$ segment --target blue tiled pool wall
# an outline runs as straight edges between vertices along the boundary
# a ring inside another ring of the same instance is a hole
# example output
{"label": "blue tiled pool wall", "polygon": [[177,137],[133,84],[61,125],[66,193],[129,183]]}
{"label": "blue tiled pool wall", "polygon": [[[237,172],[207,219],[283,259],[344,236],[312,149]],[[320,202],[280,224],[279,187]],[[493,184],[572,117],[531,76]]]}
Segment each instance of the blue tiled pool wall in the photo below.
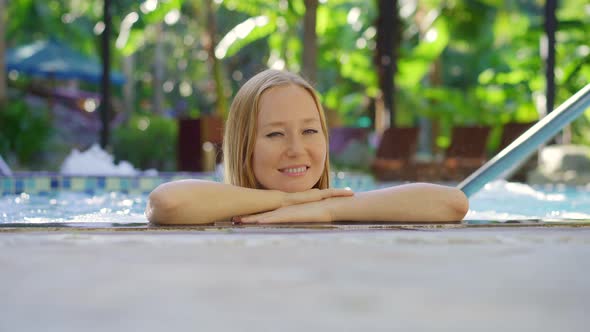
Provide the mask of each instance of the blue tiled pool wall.
{"label": "blue tiled pool wall", "polygon": [[[90,194],[97,192],[119,192],[129,194],[147,194],[160,184],[171,181],[183,179],[201,179],[221,182],[222,179],[214,173],[161,173],[157,176],[86,176],[64,175],[52,173],[23,173],[8,177],[0,177],[0,192],[1,196],[10,195],[17,195],[22,193],[33,194],[48,194],[59,191],[84,192]],[[338,171],[331,176],[332,187],[340,188],[349,187],[361,191],[376,187],[373,178],[367,175],[355,175]]]}

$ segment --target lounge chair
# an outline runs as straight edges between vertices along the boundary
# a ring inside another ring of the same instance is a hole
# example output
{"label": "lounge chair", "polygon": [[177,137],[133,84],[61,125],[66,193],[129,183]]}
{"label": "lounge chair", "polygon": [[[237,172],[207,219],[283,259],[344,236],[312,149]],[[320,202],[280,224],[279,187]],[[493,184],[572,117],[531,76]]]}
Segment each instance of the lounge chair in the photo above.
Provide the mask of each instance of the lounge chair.
{"label": "lounge chair", "polygon": [[355,140],[363,142],[367,140],[368,135],[369,131],[367,128],[349,127],[335,127],[330,129],[329,135],[330,137],[330,153],[335,155],[339,154],[345,150],[348,144]]}
{"label": "lounge chair", "polygon": [[[521,123],[511,122],[505,124],[502,129],[502,133],[498,150],[498,152],[504,149],[514,141],[527,130],[535,124],[536,122]],[[536,168],[537,162],[536,153],[526,161],[510,176],[510,180],[520,182],[526,182],[527,174],[531,171]]]}
{"label": "lounge chair", "polygon": [[499,151],[500,151],[509,145],[527,130],[535,124],[536,122],[521,123],[511,122],[505,124],[502,129],[501,142],[500,141]]}
{"label": "lounge chair", "polygon": [[445,152],[445,156],[440,168],[440,180],[460,181],[484,164],[487,160],[486,146],[490,131],[490,127],[484,126],[475,126],[465,127],[457,126],[452,129],[451,138],[451,144]]}
{"label": "lounge chair", "polygon": [[414,157],[416,151],[419,128],[415,127],[408,127],[406,128],[388,128],[384,133],[379,144],[375,159],[372,164],[372,169],[376,178],[381,181],[400,181],[417,180],[419,171],[415,168]]}

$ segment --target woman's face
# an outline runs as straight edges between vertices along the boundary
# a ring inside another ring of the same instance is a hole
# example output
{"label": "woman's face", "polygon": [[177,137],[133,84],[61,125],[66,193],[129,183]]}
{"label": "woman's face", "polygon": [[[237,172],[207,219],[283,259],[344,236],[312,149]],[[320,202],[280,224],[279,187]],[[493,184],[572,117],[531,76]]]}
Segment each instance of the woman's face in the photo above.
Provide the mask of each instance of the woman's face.
{"label": "woman's face", "polygon": [[258,183],[267,189],[278,190],[286,192],[297,192],[311,189],[319,180],[323,172],[326,160],[327,144],[322,129],[318,110],[312,97],[305,89],[296,85],[285,85],[271,88],[263,93],[259,101],[258,125],[253,156],[253,171]]}

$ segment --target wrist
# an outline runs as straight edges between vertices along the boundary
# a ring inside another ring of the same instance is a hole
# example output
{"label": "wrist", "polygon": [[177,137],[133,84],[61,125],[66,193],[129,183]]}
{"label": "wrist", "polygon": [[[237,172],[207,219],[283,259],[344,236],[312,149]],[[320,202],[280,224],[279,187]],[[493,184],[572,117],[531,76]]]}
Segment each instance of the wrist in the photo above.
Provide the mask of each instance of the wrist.
{"label": "wrist", "polygon": [[357,193],[355,196],[335,197],[330,198],[326,200],[326,208],[332,222],[337,221],[346,221],[355,220],[351,214],[354,214],[355,210],[356,201]]}
{"label": "wrist", "polygon": [[330,222],[338,221],[339,219],[339,211],[340,201],[345,197],[334,197],[323,200],[325,211],[328,217]]}
{"label": "wrist", "polygon": [[289,193],[278,190],[272,190],[275,197],[278,197],[278,205],[276,208],[286,207],[287,206],[292,205],[290,204],[289,203]]}

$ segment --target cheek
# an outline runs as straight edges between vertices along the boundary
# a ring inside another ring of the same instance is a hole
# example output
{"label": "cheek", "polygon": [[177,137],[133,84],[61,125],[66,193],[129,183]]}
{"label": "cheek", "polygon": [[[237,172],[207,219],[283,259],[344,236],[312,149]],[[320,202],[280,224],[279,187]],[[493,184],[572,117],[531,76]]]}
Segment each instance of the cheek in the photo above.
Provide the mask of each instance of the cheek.
{"label": "cheek", "polygon": [[253,153],[253,168],[255,169],[263,167],[271,161],[271,157],[273,154],[273,150],[272,146],[263,142],[256,142]]}
{"label": "cheek", "polygon": [[316,159],[325,161],[327,154],[327,146],[325,138],[322,137],[322,138],[318,140],[317,144],[314,145],[314,154]]}

